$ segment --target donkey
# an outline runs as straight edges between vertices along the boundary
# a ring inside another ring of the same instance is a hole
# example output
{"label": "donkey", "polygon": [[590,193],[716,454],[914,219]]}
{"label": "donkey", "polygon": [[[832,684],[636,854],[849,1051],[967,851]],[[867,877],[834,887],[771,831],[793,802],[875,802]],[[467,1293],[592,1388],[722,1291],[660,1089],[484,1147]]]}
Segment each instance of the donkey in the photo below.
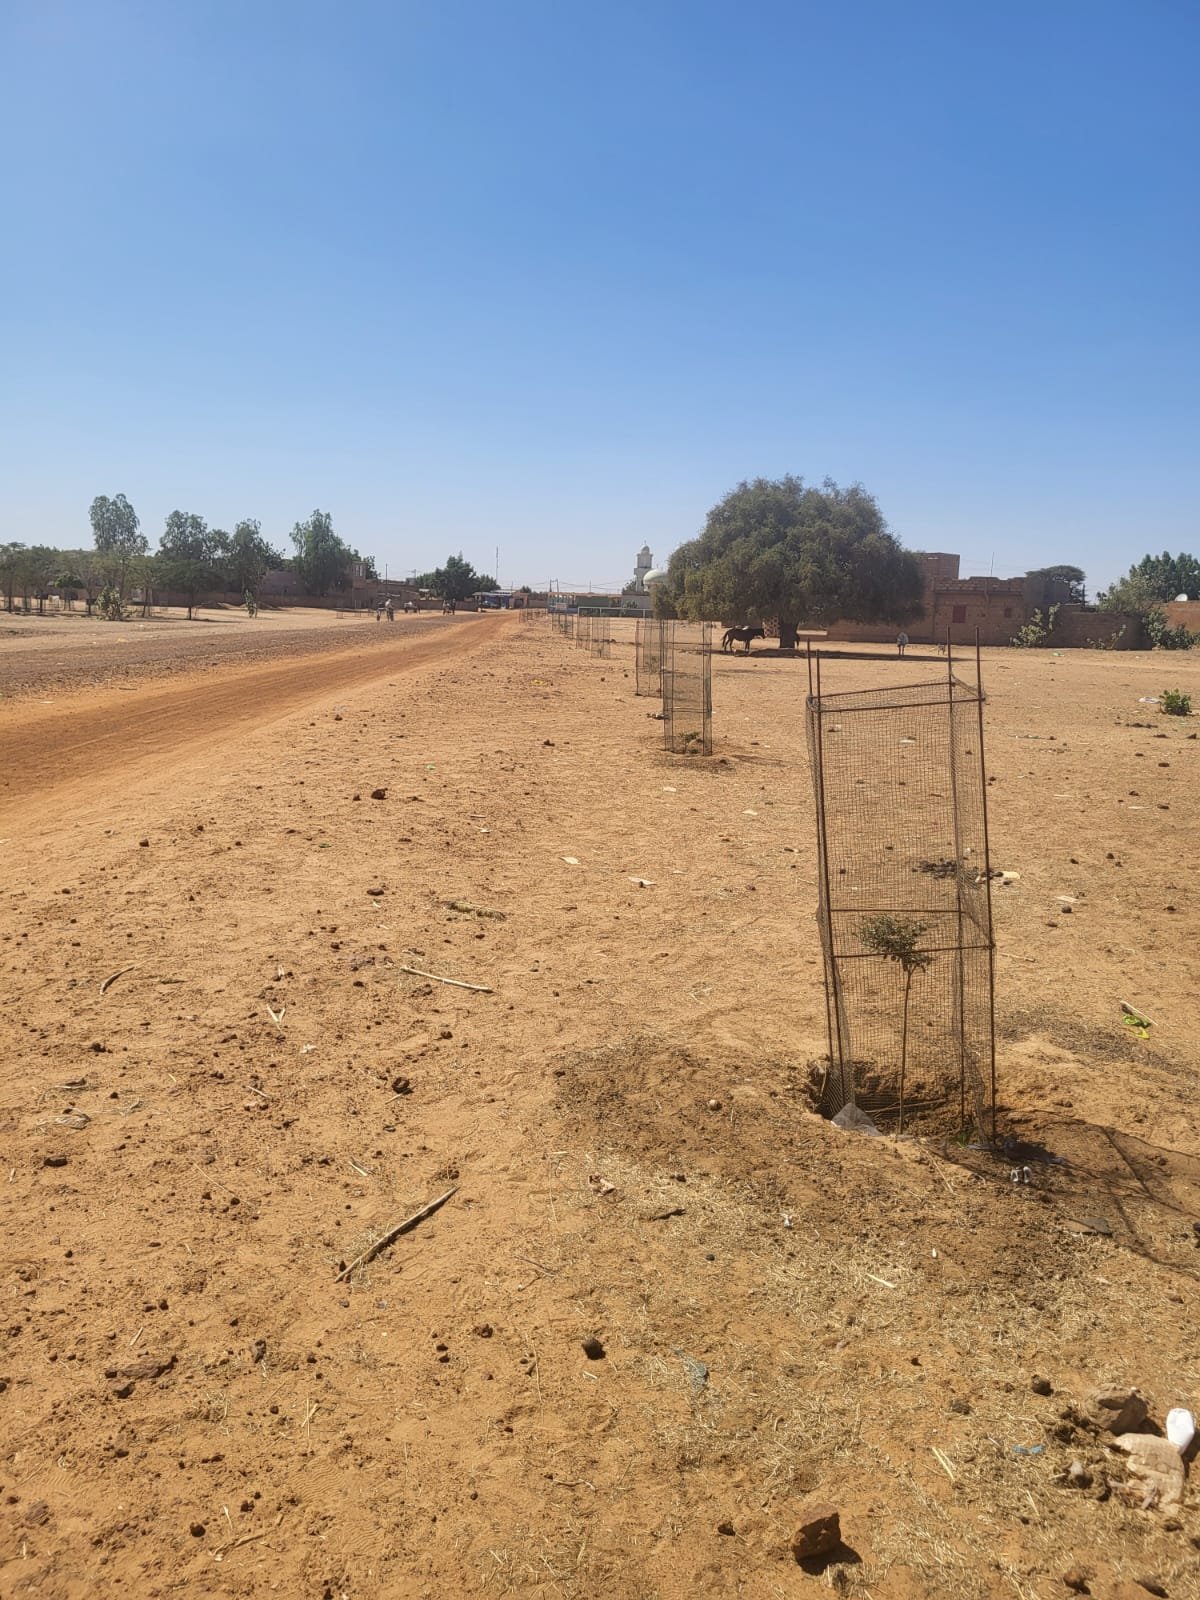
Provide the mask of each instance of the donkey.
{"label": "donkey", "polygon": [[745,644],[745,653],[749,655],[751,641],[756,638],[765,639],[765,629],[760,626],[737,626],[727,629],[722,638],[721,647],[722,652],[731,653],[734,643],[740,642]]}

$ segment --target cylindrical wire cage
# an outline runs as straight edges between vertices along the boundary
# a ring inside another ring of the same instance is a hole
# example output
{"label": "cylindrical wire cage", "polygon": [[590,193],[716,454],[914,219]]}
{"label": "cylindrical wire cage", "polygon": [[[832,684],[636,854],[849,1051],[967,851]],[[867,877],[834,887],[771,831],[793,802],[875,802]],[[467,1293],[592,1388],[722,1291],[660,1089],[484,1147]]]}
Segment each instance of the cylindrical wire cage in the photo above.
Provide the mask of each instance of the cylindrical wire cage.
{"label": "cylindrical wire cage", "polygon": [[635,693],[639,696],[652,696],[661,699],[663,675],[663,639],[664,621],[656,618],[638,618],[635,627]]}
{"label": "cylindrical wire cage", "polygon": [[712,754],[711,693],[712,623],[706,622],[667,621],[663,625],[662,661],[662,687],[665,749],[675,754],[706,755]]}
{"label": "cylindrical wire cage", "polygon": [[853,1104],[883,1127],[958,1125],[994,1137],[995,1103],[994,953],[983,733],[983,694],[977,654],[974,685],[956,676],[952,659],[942,679],[847,693],[822,693],[819,655],[805,716],[817,815],[820,932],[824,956],[830,1065],[823,1094],[824,1108],[831,1115]]}

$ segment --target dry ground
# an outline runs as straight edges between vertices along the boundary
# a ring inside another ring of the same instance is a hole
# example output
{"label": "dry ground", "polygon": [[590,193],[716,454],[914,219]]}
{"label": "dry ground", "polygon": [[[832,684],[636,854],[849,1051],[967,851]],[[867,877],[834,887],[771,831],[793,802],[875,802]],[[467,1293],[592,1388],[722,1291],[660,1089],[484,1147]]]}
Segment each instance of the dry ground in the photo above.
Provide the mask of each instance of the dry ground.
{"label": "dry ground", "polygon": [[[1197,1074],[1196,727],[1138,703],[1170,682],[1200,692],[1189,657],[986,652],[994,861],[1022,876],[997,894],[1003,1121],[1066,1159],[1015,1190],[999,1163],[949,1144],[843,1135],[807,1110],[804,1065],[824,1047],[812,819],[803,737],[803,664],[762,656],[716,662],[713,760],[665,757],[624,643],[603,662],[513,618],[468,618],[309,659],[251,662],[159,683],[35,694],[0,705],[4,1263],[0,1366],[0,1593],[6,1596],[596,1597],[1058,1597],[1073,1565],[1101,1598],[1200,1595],[1200,1515],[1193,1492],[1177,1518],[1125,1504],[1121,1467],[1072,1409],[1097,1382],[1137,1382],[1154,1408],[1200,1404]],[[823,1571],[804,1571],[786,1553],[796,1503],[812,1490],[840,1506],[846,1547]],[[456,1185],[445,1206],[346,1283],[335,1274],[389,1225]],[[907,681],[926,667],[864,657],[829,665],[838,688]],[[1155,1019],[1148,1040],[1121,1026],[1121,999]],[[1090,1492],[1062,1482],[1074,1458],[1096,1474]],[[490,987],[485,994],[404,972],[406,966]],[[1076,1231],[1082,1216],[1104,1217],[1112,1237]]]}

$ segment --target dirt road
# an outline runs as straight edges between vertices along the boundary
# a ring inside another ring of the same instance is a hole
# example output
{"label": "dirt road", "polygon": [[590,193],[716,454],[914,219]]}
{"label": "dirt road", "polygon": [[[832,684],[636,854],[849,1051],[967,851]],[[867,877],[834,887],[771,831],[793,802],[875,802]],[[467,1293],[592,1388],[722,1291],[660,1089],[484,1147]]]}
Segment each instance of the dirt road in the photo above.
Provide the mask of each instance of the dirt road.
{"label": "dirt road", "polygon": [[136,800],[165,776],[183,782],[268,725],[306,705],[318,710],[330,697],[477,650],[495,639],[505,619],[472,617],[459,620],[425,619],[390,638],[367,631],[368,649],[357,643],[320,656],[284,656],[266,663],[232,667],[212,676],[191,674],[128,688],[95,689],[63,695],[49,706],[25,698],[0,707],[0,834],[24,839],[60,825],[64,817],[80,818],[116,799],[126,815]]}

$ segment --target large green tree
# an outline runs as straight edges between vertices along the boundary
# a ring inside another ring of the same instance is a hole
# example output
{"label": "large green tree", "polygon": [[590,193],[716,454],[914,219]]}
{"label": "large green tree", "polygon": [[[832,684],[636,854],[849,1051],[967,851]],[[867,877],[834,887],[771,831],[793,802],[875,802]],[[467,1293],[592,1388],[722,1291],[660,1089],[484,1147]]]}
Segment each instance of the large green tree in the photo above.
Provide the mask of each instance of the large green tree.
{"label": "large green tree", "polygon": [[192,619],[197,595],[218,586],[222,577],[220,565],[228,545],[229,535],[218,529],[210,529],[202,517],[176,510],[167,517],[155,565],[155,580],[163,587],[180,591],[186,596],[188,617]]}
{"label": "large green tree", "polygon": [[488,575],[478,573],[471,563],[465,560],[460,552],[457,556],[452,555],[447,558],[445,565],[418,577],[415,582],[419,588],[427,589],[445,599],[459,602],[467,599],[476,593],[493,592],[499,588],[498,580]]}
{"label": "large green tree", "polygon": [[330,514],[315,509],[307,521],[295,524],[291,537],[296,553],[291,564],[309,594],[322,596],[333,590],[344,589],[350,581],[356,554],[334,531]]}
{"label": "large green tree", "polygon": [[1028,579],[1040,580],[1043,586],[1042,604],[1064,603],[1081,604],[1086,600],[1086,573],[1074,565],[1060,564],[1029,571],[1026,575]]}
{"label": "large green tree", "polygon": [[99,496],[94,499],[89,512],[95,548],[105,564],[107,579],[123,599],[125,594],[131,565],[139,557],[145,555],[149,547],[148,540],[140,531],[139,520],[133,507],[122,493],[113,497]]}
{"label": "large green tree", "polygon": [[1147,555],[1100,596],[1101,605],[1108,609],[1136,612],[1143,615],[1180,594],[1186,594],[1190,599],[1200,598],[1200,559],[1182,551],[1177,557],[1165,552],[1157,556]]}
{"label": "large green tree", "polygon": [[252,519],[244,519],[236,524],[224,556],[225,571],[229,585],[241,593],[249,592],[256,600],[259,587],[267,573],[282,566],[285,559],[284,553],[270,544],[262,534],[259,522]]}
{"label": "large green tree", "polygon": [[675,551],[668,564],[667,600],[680,615],[743,625],[778,619],[780,648],[794,648],[797,628],[804,623],[819,627],[839,619],[906,621],[919,614],[922,583],[917,562],[891,535],[873,497],[858,485],[842,488],[828,478],[820,487],[808,486],[796,475],[776,480],[758,479],[740,484],[709,512],[704,532]]}

